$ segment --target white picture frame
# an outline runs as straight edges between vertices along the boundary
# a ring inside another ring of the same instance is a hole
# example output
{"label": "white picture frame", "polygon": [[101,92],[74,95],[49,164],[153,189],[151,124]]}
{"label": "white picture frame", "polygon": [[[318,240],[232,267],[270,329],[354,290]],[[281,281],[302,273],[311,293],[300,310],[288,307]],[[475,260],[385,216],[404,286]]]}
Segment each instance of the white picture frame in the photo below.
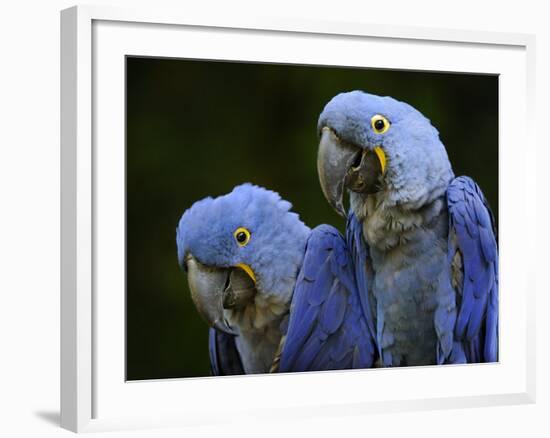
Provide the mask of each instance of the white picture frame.
{"label": "white picture frame", "polygon": [[[529,403],[535,401],[534,267],[518,256],[528,247],[535,248],[535,211],[522,205],[535,205],[535,171],[524,160],[535,151],[532,125],[534,105],[534,35],[385,26],[360,23],[318,22],[291,18],[199,16],[190,11],[132,10],[105,7],[77,6],[61,12],[61,426],[75,432],[212,423],[220,423],[246,417],[269,418],[278,415],[305,417],[391,411]],[[124,195],[124,59],[125,55],[238,60],[500,74],[499,128],[500,174],[501,353],[499,364],[352,371],[137,382],[124,382],[124,259],[124,216],[122,199]],[[224,410],[211,396],[216,392],[238,394],[234,408]],[[368,49],[373,56],[365,60],[356,49]],[[513,145],[522,144],[522,154],[513,154]],[[513,183],[507,177],[513,164],[515,175]]]}

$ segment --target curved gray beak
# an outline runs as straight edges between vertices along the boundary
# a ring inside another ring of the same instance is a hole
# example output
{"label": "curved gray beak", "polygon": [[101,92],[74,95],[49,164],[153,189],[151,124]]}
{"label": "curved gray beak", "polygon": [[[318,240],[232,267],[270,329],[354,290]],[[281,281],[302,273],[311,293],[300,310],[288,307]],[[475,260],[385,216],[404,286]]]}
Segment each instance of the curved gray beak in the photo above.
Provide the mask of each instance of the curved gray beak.
{"label": "curved gray beak", "polygon": [[344,180],[348,170],[352,165],[357,156],[360,151],[355,147],[341,142],[334,132],[329,127],[323,127],[318,152],[317,166],[321,188],[325,197],[329,203],[340,216],[346,217],[346,214],[343,203],[344,185]]}
{"label": "curved gray beak", "polygon": [[237,334],[228,324],[224,317],[223,300],[223,295],[228,282],[230,271],[229,269],[212,268],[204,265],[199,262],[192,256],[188,256],[186,260],[188,272],[188,282],[192,299],[199,313],[209,325],[223,332],[234,335]]}
{"label": "curved gray beak", "polygon": [[341,216],[346,217],[343,201],[344,190],[348,189],[360,193],[369,194],[377,192],[380,188],[379,184],[380,178],[384,171],[384,165],[381,161],[379,153],[383,153],[380,148],[375,148],[374,152],[342,141],[329,127],[323,127],[318,152],[317,165],[321,188],[328,202]]}
{"label": "curved gray beak", "polygon": [[192,255],[188,255],[185,259],[187,267],[189,285],[192,299],[199,313],[208,324],[218,330],[233,335],[239,334],[230,327],[225,317],[224,310],[242,307],[252,300],[256,292],[255,285],[245,272],[240,269],[228,268],[218,268],[206,266],[195,259]]}

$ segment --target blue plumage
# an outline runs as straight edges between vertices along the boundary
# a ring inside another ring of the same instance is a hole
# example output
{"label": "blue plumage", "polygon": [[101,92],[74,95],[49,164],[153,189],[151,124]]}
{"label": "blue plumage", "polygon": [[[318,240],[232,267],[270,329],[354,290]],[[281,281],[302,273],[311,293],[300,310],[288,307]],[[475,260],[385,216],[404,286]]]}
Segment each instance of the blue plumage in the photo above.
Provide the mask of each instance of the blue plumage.
{"label": "blue plumage", "polygon": [[[278,194],[250,184],[244,184],[235,188],[231,193],[217,198],[207,198],[196,203],[182,215],[177,231],[178,260],[183,265],[202,273],[198,276],[190,271],[190,283],[201,285],[213,278],[222,278],[217,282],[218,292],[199,290],[194,298],[200,312],[210,318],[218,303],[225,322],[235,333],[225,333],[217,329],[210,328],[209,349],[213,374],[218,375],[275,371],[280,372],[371,367],[375,352],[374,341],[368,329],[366,318],[362,310],[352,260],[344,239],[335,228],[323,224],[311,230],[301,222],[297,214],[290,211],[291,204],[281,199]],[[254,279],[255,295],[236,306],[225,307],[227,290],[233,287],[233,294],[240,294],[237,284],[244,265],[251,271],[247,274]],[[250,236],[245,244],[237,239],[238,230],[246,229]],[[215,322],[224,331],[224,324],[219,319]]]}
{"label": "blue plumage", "polygon": [[216,376],[223,375],[237,375],[244,374],[244,368],[238,351],[236,345],[234,336],[219,331],[213,328],[209,328],[209,353],[212,375]]}
{"label": "blue plumage", "polygon": [[318,126],[321,137],[318,166],[322,188],[328,201],[341,213],[342,207],[341,196],[345,187],[350,191],[351,208],[348,217],[346,238],[353,262],[361,303],[370,330],[374,337],[382,366],[392,366],[493,361],[498,360],[498,252],[493,220],[488,206],[478,186],[468,177],[455,178],[446,151],[430,121],[410,105],[391,98],[354,91],[336,96],[326,106],[319,118]]}
{"label": "blue plumage", "polygon": [[313,230],[307,244],[303,267],[298,276],[290,312],[289,326],[281,356],[279,369],[281,372],[354,368],[367,368],[372,366],[375,354],[374,341],[368,329],[367,322],[360,305],[352,259],[344,240],[337,230],[327,225],[321,225]]}
{"label": "blue plumage", "polygon": [[449,258],[452,259],[458,251],[463,259],[463,284],[459,296],[458,316],[454,330],[454,339],[464,344],[468,362],[486,361],[491,362],[497,361],[498,342],[497,338],[498,326],[498,257],[496,240],[493,229],[493,221],[485,199],[478,186],[470,178],[460,177],[452,180],[447,192],[449,215]]}
{"label": "blue plumage", "polygon": [[360,223],[356,219],[352,210],[348,217],[346,232],[346,239],[351,255],[357,288],[358,288],[360,302],[371,336],[376,339],[376,331],[375,327],[376,321],[375,314],[373,313],[374,303],[372,300],[372,295],[369,291],[372,284],[372,280],[373,274],[371,269],[369,269],[371,265],[368,247],[362,237],[362,229]]}

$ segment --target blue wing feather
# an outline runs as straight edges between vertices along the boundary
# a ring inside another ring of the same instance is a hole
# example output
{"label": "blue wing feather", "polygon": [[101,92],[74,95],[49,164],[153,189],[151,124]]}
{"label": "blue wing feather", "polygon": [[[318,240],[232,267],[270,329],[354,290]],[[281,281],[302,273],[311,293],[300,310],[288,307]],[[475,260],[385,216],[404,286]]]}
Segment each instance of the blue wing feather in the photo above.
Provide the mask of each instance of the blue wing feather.
{"label": "blue wing feather", "polygon": [[375,346],[365,316],[362,311],[351,256],[344,240],[336,229],[327,225],[320,225],[313,230],[308,240],[303,265],[298,277],[292,300],[287,334],[281,354],[279,370],[281,372],[359,368],[370,368],[374,362]]}
{"label": "blue wing feather", "polygon": [[370,260],[369,249],[363,237],[362,226],[351,209],[349,210],[346,231],[346,239],[348,247],[350,250],[354,268],[355,279],[359,294],[360,303],[367,322],[370,333],[373,339],[377,339],[377,335],[376,326],[377,322],[374,310],[376,306],[374,295],[371,292],[372,276],[372,272],[369,272]]}
{"label": "blue wing feather", "polygon": [[319,317],[319,322],[324,332],[331,334],[337,331],[342,325],[346,311],[349,305],[346,295],[340,292],[343,285],[339,282],[334,280],[333,286],[330,290],[330,293],[325,305],[321,306],[321,311]]}
{"label": "blue wing feather", "polygon": [[210,328],[209,333],[209,351],[212,376],[231,375],[237,375],[244,374],[244,370],[241,359],[236,347],[234,336],[218,331],[214,328]]}
{"label": "blue wing feather", "polygon": [[[492,214],[481,191],[472,179],[465,177],[458,177],[450,183],[447,193],[447,199],[449,215],[449,261],[458,252],[462,259],[463,278],[461,289],[457,291],[458,314],[454,331],[455,346],[464,350],[465,359],[469,362],[493,362],[498,360],[498,249]],[[461,356],[455,351],[451,355]],[[453,362],[452,356],[446,362]]]}

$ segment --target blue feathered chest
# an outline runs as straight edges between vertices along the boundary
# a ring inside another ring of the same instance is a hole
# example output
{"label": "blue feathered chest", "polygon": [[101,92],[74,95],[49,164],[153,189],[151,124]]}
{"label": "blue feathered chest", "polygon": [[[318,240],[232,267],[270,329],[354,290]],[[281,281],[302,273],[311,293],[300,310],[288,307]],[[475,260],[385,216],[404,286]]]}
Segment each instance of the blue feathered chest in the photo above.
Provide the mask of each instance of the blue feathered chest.
{"label": "blue feathered chest", "polygon": [[447,257],[448,249],[448,219],[444,199],[437,199],[430,204],[415,212],[401,210],[397,208],[387,209],[372,209],[364,218],[362,224],[363,236],[370,248],[371,293],[373,298],[370,304],[376,319],[376,334],[381,362],[386,366],[398,366],[435,364],[437,360],[438,331],[436,314],[442,309],[455,317],[456,313],[455,292],[451,283],[451,273]]}

